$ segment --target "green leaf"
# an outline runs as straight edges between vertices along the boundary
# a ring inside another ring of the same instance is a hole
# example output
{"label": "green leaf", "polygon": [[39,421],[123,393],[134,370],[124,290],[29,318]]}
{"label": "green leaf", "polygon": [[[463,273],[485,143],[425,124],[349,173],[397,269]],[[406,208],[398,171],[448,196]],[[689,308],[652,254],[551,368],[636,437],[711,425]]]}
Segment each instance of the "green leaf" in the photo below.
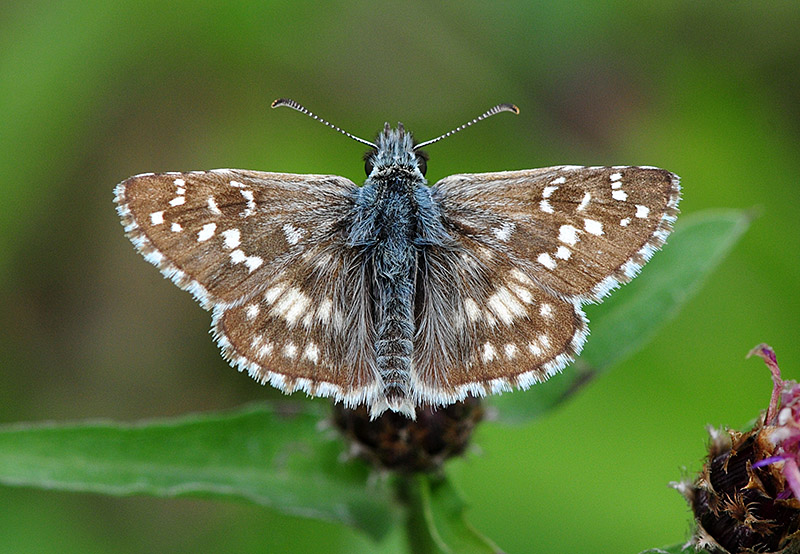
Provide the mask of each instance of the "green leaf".
{"label": "green leaf", "polygon": [[545,413],[566,399],[595,377],[608,371],[642,348],[664,324],[674,317],[685,303],[698,291],[704,280],[730,251],[749,226],[752,214],[737,210],[708,210],[680,219],[663,252],[657,253],[644,269],[643,274],[613,294],[594,312],[590,326],[591,335],[582,354],[572,367],[545,383],[537,385],[528,391],[518,391],[491,398],[490,402],[499,409],[501,422],[516,423],[528,421]]}
{"label": "green leaf", "polygon": [[344,463],[340,460],[342,442],[317,429],[327,411],[311,401],[252,405],[232,412],[204,414],[129,424],[106,422],[92,422],[61,424],[19,424],[0,427],[0,484],[119,495],[145,494],[162,497],[193,496],[246,500],[293,515],[342,522],[360,529],[377,539],[385,535],[391,524],[391,491],[367,484],[368,470],[364,464]]}
{"label": "green leaf", "polygon": [[502,553],[501,549],[473,528],[465,518],[466,506],[461,496],[447,478],[434,478],[428,475],[422,474],[400,480],[400,485],[407,489],[402,496],[406,496],[409,510],[407,529],[410,547],[410,551],[420,554],[425,553],[450,554],[495,554]]}

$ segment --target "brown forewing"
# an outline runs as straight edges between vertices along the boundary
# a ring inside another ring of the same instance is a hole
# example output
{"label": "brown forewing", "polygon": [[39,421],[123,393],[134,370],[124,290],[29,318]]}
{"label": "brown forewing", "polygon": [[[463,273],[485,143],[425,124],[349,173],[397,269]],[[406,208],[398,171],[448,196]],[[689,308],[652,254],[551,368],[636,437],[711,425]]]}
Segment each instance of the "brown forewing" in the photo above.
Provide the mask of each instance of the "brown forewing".
{"label": "brown forewing", "polygon": [[337,239],[337,225],[351,209],[356,185],[343,177],[320,175],[300,175],[237,170],[214,170],[205,172],[146,174],[130,178],[115,189],[118,208],[129,237],[144,255],[182,288],[190,290],[207,310],[217,303],[237,303],[260,291],[301,257],[309,244],[323,244]]}
{"label": "brown forewing", "polygon": [[597,300],[615,286],[630,280],[653,252],[662,245],[676,216],[680,190],[677,176],[667,171],[655,168],[629,167],[592,167],[564,166],[540,169],[468,175],[453,175],[438,182],[435,187],[442,209],[455,232],[467,235],[483,245],[505,251],[537,284],[565,298],[577,297],[584,301]]}

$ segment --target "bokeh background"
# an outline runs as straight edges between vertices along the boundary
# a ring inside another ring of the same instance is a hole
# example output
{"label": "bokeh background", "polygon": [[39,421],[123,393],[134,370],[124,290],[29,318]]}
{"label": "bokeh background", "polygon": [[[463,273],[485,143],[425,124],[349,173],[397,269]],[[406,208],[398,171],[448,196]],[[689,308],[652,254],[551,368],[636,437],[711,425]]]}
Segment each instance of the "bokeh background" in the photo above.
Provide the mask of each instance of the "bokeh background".
{"label": "bokeh background", "polygon": [[[361,146],[288,109],[269,111],[270,100],[287,95],[355,134],[371,139],[385,121],[401,121],[421,139],[431,139],[503,100],[520,105],[521,116],[501,115],[430,148],[429,181],[454,173],[517,169],[560,164],[645,164],[666,167],[683,177],[685,214],[713,207],[756,208],[760,215],[737,248],[677,318],[648,347],[549,416],[523,426],[483,425],[475,436],[480,450],[450,465],[450,474],[471,504],[470,521],[509,552],[634,552],[687,539],[690,519],[682,498],[666,484],[700,468],[707,424],[742,426],[768,404],[771,382],[761,362],[743,359],[749,349],[764,340],[776,348],[785,376],[800,378],[799,314],[800,6],[797,2],[589,1],[330,2],[28,1],[3,3],[0,17],[0,422],[109,418],[127,420],[233,407],[274,394],[226,366],[208,334],[210,316],[141,259],[124,237],[111,201],[114,184],[139,172],[234,167],[277,171],[339,174],[362,182]],[[0,552],[354,552],[378,548],[359,533],[333,524],[289,517],[256,506],[181,499],[119,498],[0,488]]]}

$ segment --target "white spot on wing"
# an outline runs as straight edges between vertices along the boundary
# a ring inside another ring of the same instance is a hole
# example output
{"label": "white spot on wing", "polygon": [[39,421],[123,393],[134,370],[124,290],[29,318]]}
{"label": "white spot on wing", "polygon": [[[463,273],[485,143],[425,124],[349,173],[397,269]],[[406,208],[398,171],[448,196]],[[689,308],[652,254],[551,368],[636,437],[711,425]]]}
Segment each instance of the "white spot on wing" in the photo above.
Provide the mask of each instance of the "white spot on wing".
{"label": "white spot on wing", "polygon": [[505,353],[508,360],[513,359],[516,355],[517,349],[516,345],[512,343],[509,343],[504,346]]}
{"label": "white spot on wing", "polygon": [[603,235],[603,230],[602,223],[598,221],[592,219],[584,219],[584,229],[588,232],[595,235],[599,236]]}
{"label": "white spot on wing", "polygon": [[510,222],[505,222],[501,227],[492,229],[493,234],[495,235],[497,239],[501,241],[506,242],[510,239],[511,235],[515,228],[515,224]]}
{"label": "white spot on wing", "polygon": [[260,347],[256,353],[259,358],[263,358],[266,356],[271,354],[274,348],[272,342],[267,342]]}
{"label": "white spot on wing", "polygon": [[635,216],[635,217],[640,218],[644,218],[648,217],[650,210],[647,206],[641,205],[636,205],[636,209],[637,209]]}
{"label": "white spot on wing", "polygon": [[527,289],[521,286],[514,284],[509,285],[511,289],[524,303],[529,304],[533,304],[533,296],[531,292]]}
{"label": "white spot on wing", "polygon": [[209,196],[207,200],[207,204],[210,211],[216,215],[221,215],[222,213],[218,206],[217,205],[213,196]]}
{"label": "white spot on wing", "polygon": [[181,178],[175,178],[173,182],[176,187],[184,187],[185,185],[185,180]]}
{"label": "white spot on wing", "polygon": [[553,314],[552,307],[549,303],[542,303],[541,307],[540,308],[540,315],[543,317],[551,318]]}
{"label": "white spot on wing", "polygon": [[629,225],[631,221],[631,219],[629,218],[625,218],[620,221],[620,225],[623,227],[625,227]]}
{"label": "white spot on wing", "polygon": [[612,197],[616,200],[623,201],[627,200],[628,195],[624,191],[620,189],[621,190],[616,190],[612,191]]}
{"label": "white spot on wing", "polygon": [[487,305],[498,317],[502,321],[507,325],[511,324],[515,317],[520,317],[526,314],[526,310],[522,304],[512,295],[508,289],[504,287],[500,287],[487,301]]}
{"label": "white spot on wing", "polygon": [[306,311],[312,300],[298,288],[293,287],[288,290],[281,298],[272,310],[275,314],[279,315],[285,319],[290,326],[294,324]]}
{"label": "white spot on wing", "polygon": [[557,185],[562,184],[566,182],[566,178],[562,176],[551,181],[551,185]]}
{"label": "white spot on wing", "polygon": [[565,246],[559,246],[556,252],[556,258],[563,259],[561,260],[566,260],[570,258],[571,257],[571,253],[570,249]]}
{"label": "white spot on wing", "polygon": [[562,225],[559,229],[559,240],[564,243],[570,245],[574,246],[578,241],[578,229],[571,225]]}
{"label": "white spot on wing", "polygon": [[308,360],[315,364],[319,361],[319,350],[317,346],[311,341],[306,347],[304,351],[303,357]]}
{"label": "white spot on wing", "polygon": [[556,263],[548,253],[541,253],[537,258],[537,260],[540,264],[548,269],[552,270],[556,268]]}
{"label": "white spot on wing", "polygon": [[250,256],[245,259],[245,264],[247,267],[249,272],[252,272],[263,264],[263,259],[257,256]]}
{"label": "white spot on wing", "polygon": [[285,235],[286,239],[289,244],[294,245],[298,243],[301,239],[304,234],[303,230],[295,227],[288,223],[283,225],[282,229]]}
{"label": "white spot on wing", "polygon": [[475,300],[469,297],[464,299],[464,306],[467,316],[473,323],[479,320],[481,316],[481,312],[479,307]]}
{"label": "white spot on wing", "polygon": [[264,297],[265,302],[269,305],[276,301],[281,295],[285,290],[287,285],[284,283],[279,283],[274,286],[266,290]]}
{"label": "white spot on wing", "polygon": [[239,229],[232,229],[226,230],[221,233],[224,238],[224,246],[228,249],[232,249],[236,248],[241,245],[240,237],[240,233]]}
{"label": "white spot on wing", "polygon": [[177,196],[168,203],[173,207],[177,206],[182,205],[184,204],[186,200],[184,196]]}
{"label": "white spot on wing", "polygon": [[618,172],[611,174],[610,177],[609,177],[611,181],[617,181],[621,179],[622,177],[621,173]]}
{"label": "white spot on wing", "polygon": [[292,342],[288,342],[283,349],[283,355],[288,358],[293,359],[297,356],[297,349],[296,345]]}
{"label": "white spot on wing", "polygon": [[509,274],[512,278],[529,287],[534,287],[535,283],[524,273],[518,269],[515,268],[510,271]]}
{"label": "white spot on wing", "polygon": [[496,356],[496,352],[494,346],[490,342],[486,342],[483,349],[482,358],[483,362],[486,363],[491,362]]}
{"label": "white spot on wing", "polygon": [[240,190],[241,195],[246,199],[247,205],[245,210],[242,214],[243,217],[247,217],[255,213],[256,205],[254,198],[254,193],[250,190]]}
{"label": "white spot on wing", "polygon": [[171,230],[174,232],[180,232],[183,230],[182,226],[178,223],[177,222],[173,222],[171,225]]}
{"label": "white spot on wing", "polygon": [[158,225],[164,223],[164,219],[163,216],[164,212],[162,211],[158,211],[150,214],[151,224],[154,225]]}
{"label": "white spot on wing", "polygon": [[252,303],[246,307],[246,316],[248,320],[253,320],[258,316],[260,309],[258,303]]}
{"label": "white spot on wing", "polygon": [[231,252],[230,257],[233,264],[243,263],[247,258],[243,251],[238,249]]}
{"label": "white spot on wing", "polygon": [[541,211],[547,213],[554,213],[554,209],[553,208],[547,200],[546,199],[541,201],[540,202],[539,206]]}
{"label": "white spot on wing", "polygon": [[197,242],[203,242],[208,240],[215,235],[216,227],[217,227],[216,223],[209,223],[204,225],[198,233]]}
{"label": "white spot on wing", "polygon": [[555,190],[556,191],[559,187],[557,186],[545,186],[542,193],[543,198],[549,198]]}
{"label": "white spot on wing", "polygon": [[587,207],[590,202],[591,198],[591,193],[587,191],[584,195],[582,200],[580,204],[578,206],[576,210],[577,211],[582,211]]}

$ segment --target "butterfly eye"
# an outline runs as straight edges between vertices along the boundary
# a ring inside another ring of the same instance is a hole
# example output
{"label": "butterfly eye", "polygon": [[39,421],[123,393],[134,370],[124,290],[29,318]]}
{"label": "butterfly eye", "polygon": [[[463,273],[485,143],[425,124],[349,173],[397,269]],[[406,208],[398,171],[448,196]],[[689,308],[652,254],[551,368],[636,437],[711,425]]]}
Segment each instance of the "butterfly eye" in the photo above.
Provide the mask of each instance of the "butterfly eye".
{"label": "butterfly eye", "polygon": [[374,167],[374,152],[367,152],[364,157],[365,163],[365,170],[367,177],[371,174]]}
{"label": "butterfly eye", "polygon": [[426,175],[427,169],[427,165],[428,155],[424,152],[418,152],[416,156],[417,166],[422,175]]}

